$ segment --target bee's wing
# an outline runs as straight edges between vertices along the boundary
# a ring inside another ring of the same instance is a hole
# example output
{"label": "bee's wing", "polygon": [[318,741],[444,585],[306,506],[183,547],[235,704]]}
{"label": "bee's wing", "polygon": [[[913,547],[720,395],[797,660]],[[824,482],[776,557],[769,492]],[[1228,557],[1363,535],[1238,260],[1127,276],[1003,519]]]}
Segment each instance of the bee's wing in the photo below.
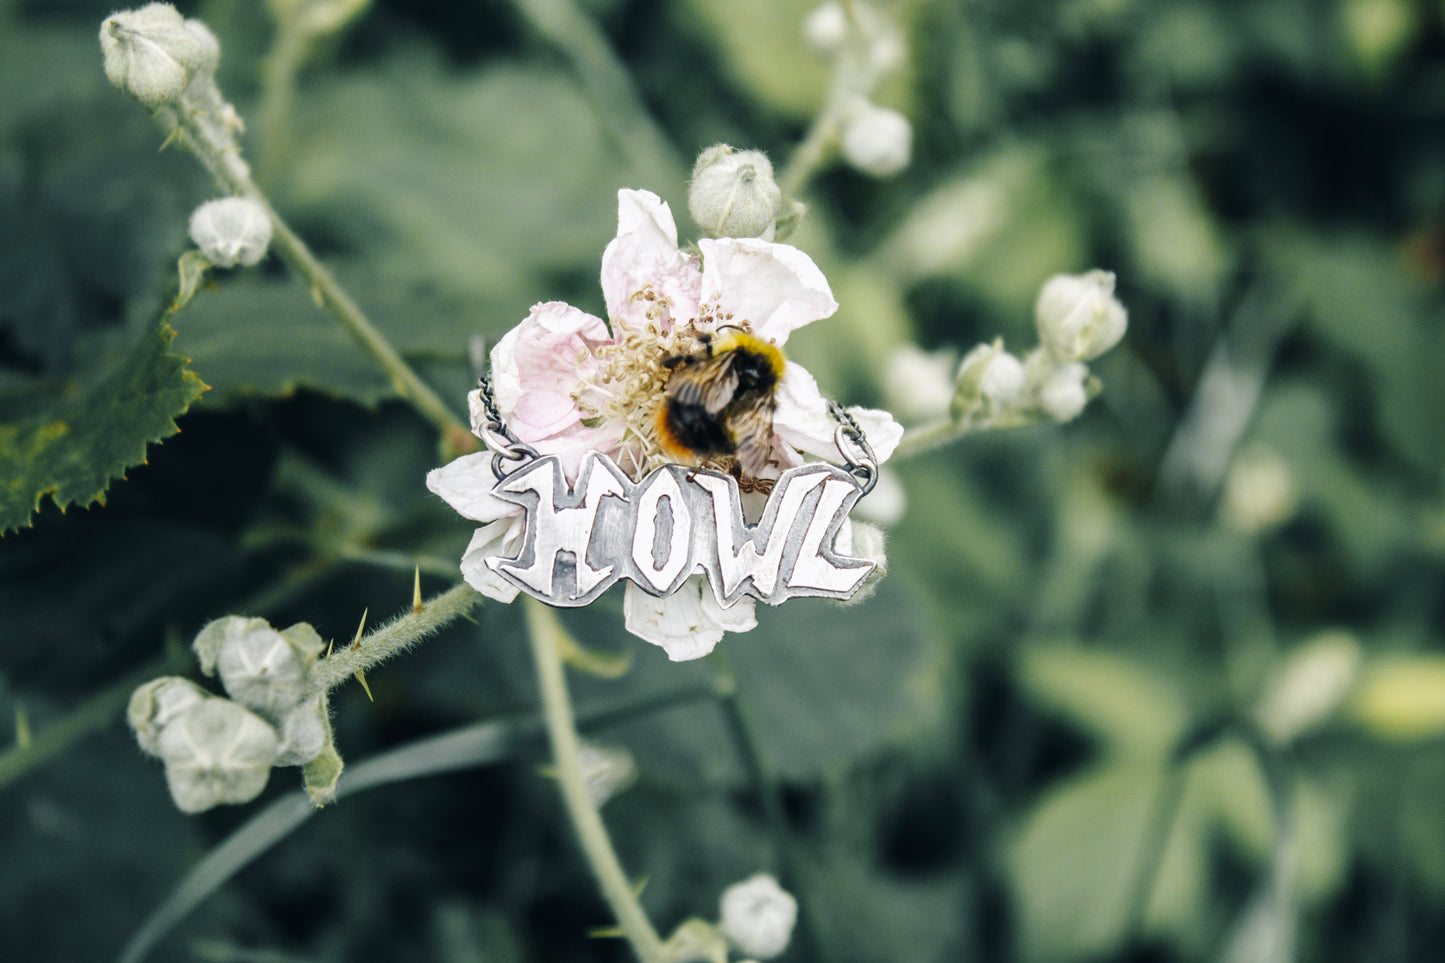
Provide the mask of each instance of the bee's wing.
{"label": "bee's wing", "polygon": [[668,395],[679,404],[702,406],[709,415],[716,415],[732,401],[738,386],[738,377],[733,368],[734,357],[732,353],[726,353],[691,363],[674,374],[668,385]]}
{"label": "bee's wing", "polygon": [[767,465],[772,455],[773,419],[777,404],[773,398],[768,397],[739,412],[730,421],[736,446],[736,452],[743,475],[755,478]]}

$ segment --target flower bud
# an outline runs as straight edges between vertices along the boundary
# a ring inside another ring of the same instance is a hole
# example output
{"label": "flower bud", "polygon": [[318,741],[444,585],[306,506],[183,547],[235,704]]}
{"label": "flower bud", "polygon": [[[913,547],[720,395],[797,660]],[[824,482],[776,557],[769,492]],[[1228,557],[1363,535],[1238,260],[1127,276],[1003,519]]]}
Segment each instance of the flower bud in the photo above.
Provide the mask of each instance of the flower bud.
{"label": "flower bud", "polygon": [[256,797],[264,789],[279,748],[277,734],[263,719],[230,700],[210,696],[164,727],[157,742],[157,754],[165,761],[167,781],[174,801],[184,813],[203,812],[219,804],[244,803]]}
{"label": "flower bud", "polygon": [[762,959],[777,957],[787,948],[797,917],[797,901],[782,889],[770,874],[761,873],[727,888],[722,897],[720,929],[730,942],[742,953]]}
{"label": "flower bud", "polygon": [[848,39],[849,27],[847,15],[839,2],[828,2],[812,11],[804,21],[802,29],[805,42],[814,50],[825,55],[836,54]]}
{"label": "flower bud", "polygon": [[1040,291],[1035,310],[1040,339],[1056,359],[1067,362],[1091,360],[1120,342],[1127,326],[1126,308],[1114,297],[1115,275],[1111,272],[1095,270],[1081,275],[1058,275],[1048,280]]}
{"label": "flower bud", "polygon": [[844,158],[858,170],[875,177],[888,177],[898,173],[908,166],[911,158],[912,128],[907,118],[897,111],[877,106],[859,96],[846,112],[843,124],[841,147]]}
{"label": "flower bud", "polygon": [[1321,634],[1290,653],[1256,710],[1256,720],[1262,731],[1278,745],[1286,744],[1324,722],[1342,705],[1358,678],[1363,658],[1360,644],[1353,635],[1342,631],[1329,631]]}
{"label": "flower bud", "polygon": [[219,57],[219,47],[211,33],[202,26],[199,31],[189,26],[172,5],[164,3],[153,3],[135,10],[118,12],[104,20],[99,31],[106,75],[113,84],[153,108],[177,99],[190,83],[195,73]]}
{"label": "flower bud", "polygon": [[299,766],[308,763],[321,753],[327,741],[328,728],[322,697],[318,696],[298,705],[285,715],[279,726],[280,744],[274,766]]}
{"label": "flower bud", "polygon": [[132,695],[127,708],[127,721],[134,732],[141,749],[151,755],[158,754],[158,738],[164,728],[181,715],[211,696],[203,689],[187,679],[174,676],[168,676],[155,679],[137,688]]}
{"label": "flower bud", "polygon": [[212,264],[221,267],[248,266],[255,265],[264,257],[271,237],[271,224],[263,205],[249,198],[230,197],[206,202],[195,209],[190,218],[189,232],[192,240]]}
{"label": "flower bud", "polygon": [[1299,491],[1287,462],[1269,447],[1253,445],[1238,454],[1225,477],[1221,503],[1221,514],[1226,524],[1237,531],[1247,534],[1257,534],[1287,522],[1298,508]]}
{"label": "flower bud", "polygon": [[892,352],[883,366],[882,387],[887,407],[901,417],[920,421],[945,417],[955,390],[953,374],[957,357],[950,351],[925,351],[910,343],[904,343]]}
{"label": "flower bud", "polygon": [[214,74],[219,64],[221,50],[219,40],[203,21],[196,19],[186,19],[183,24],[195,41],[198,49],[197,76]]}
{"label": "flower bud", "polygon": [[764,154],[758,151],[736,151],[728,145],[718,144],[700,153],[693,170],[688,195],[689,210],[695,222],[714,237],[762,237],[771,241],[782,205],[781,191],[774,179],[772,165]]}
{"label": "flower bud", "polygon": [[1025,385],[1025,371],[1023,362],[1003,349],[1001,339],[989,344],[980,344],[970,351],[960,363],[957,376],[958,396],[966,405],[978,398],[986,399],[997,408],[1005,408],[1017,400]]}
{"label": "flower bud", "polygon": [[238,702],[259,713],[271,722],[279,724],[308,694],[306,667],[320,653],[320,640],[309,626],[294,626],[284,634],[271,627],[264,619],[230,616],[210,623],[198,635],[194,644],[203,671],[208,675],[218,672],[228,694]]}
{"label": "flower bud", "polygon": [[1039,405],[1046,413],[1057,421],[1063,422],[1071,420],[1081,413],[1088,399],[1085,381],[1088,374],[1087,367],[1080,363],[1069,363],[1058,366],[1039,389]]}
{"label": "flower bud", "polygon": [[578,764],[593,804],[599,807],[619,793],[629,788],[636,779],[637,773],[636,765],[631,754],[624,750],[606,747],[594,743],[584,742],[579,745]]}

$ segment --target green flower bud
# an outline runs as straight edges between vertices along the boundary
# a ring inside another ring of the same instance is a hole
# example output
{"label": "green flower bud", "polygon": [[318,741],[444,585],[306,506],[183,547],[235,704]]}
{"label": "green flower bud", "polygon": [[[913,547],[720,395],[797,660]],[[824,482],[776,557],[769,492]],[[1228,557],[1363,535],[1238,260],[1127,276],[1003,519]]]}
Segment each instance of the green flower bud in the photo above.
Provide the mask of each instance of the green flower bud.
{"label": "green flower bud", "polygon": [[689,210],[695,222],[710,235],[716,237],[761,237],[771,241],[782,206],[782,193],[774,179],[772,165],[760,151],[735,151],[731,146],[718,144],[700,153],[693,170],[688,197]]}
{"label": "green flower bud", "polygon": [[1122,304],[1114,297],[1115,275],[1108,271],[1095,270],[1079,275],[1057,275],[1047,281],[1041,290],[1035,308],[1036,320],[1041,340],[1055,358],[1065,362],[1087,361],[1097,357],[1117,344],[1124,335],[1127,325],[1127,313]]}
{"label": "green flower bud", "polygon": [[191,238],[210,262],[218,267],[251,266],[257,264],[266,254],[272,231],[271,223],[264,206],[250,198],[230,197],[206,202],[195,209],[190,218],[189,231]]}
{"label": "green flower bud", "polygon": [[170,3],[153,3],[135,10],[118,12],[103,20],[99,35],[107,78],[116,86],[153,108],[177,100],[198,71],[214,65],[219,56],[219,45],[202,24],[198,30],[188,24]]}
{"label": "green flower bud", "polygon": [[210,696],[194,706],[163,728],[157,741],[157,754],[165,761],[168,786],[178,808],[187,813],[201,812],[220,804],[236,804],[250,801],[264,789],[279,750],[279,741],[275,732],[263,719],[230,700]]}
{"label": "green flower bud", "polygon": [[127,708],[127,720],[142,750],[152,755],[158,755],[158,741],[161,731],[178,717],[211,696],[203,689],[187,679],[174,676],[168,676],[155,679],[137,688],[132,695]]}

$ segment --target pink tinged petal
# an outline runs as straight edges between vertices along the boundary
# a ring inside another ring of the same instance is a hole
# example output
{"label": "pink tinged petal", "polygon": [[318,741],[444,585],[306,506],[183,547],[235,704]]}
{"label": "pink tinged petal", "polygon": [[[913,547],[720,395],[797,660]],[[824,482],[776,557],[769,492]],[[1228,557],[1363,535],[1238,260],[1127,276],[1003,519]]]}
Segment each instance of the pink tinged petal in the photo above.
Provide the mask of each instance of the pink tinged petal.
{"label": "pink tinged petal", "polygon": [[[688,322],[696,316],[701,280],[696,260],[678,250],[676,225],[667,204],[650,191],[620,190],[618,234],[603,253],[601,283],[609,317],[618,331],[640,329],[650,320],[659,320],[665,329],[672,322]],[[653,297],[650,301],[644,295],[650,287]]]}
{"label": "pink tinged petal", "polygon": [[512,506],[517,515],[498,519],[478,529],[461,559],[460,569],[466,583],[487,597],[505,603],[511,602],[519,592],[518,588],[490,569],[484,559],[495,556],[514,557],[520,549],[525,529],[525,519],[519,507]]}
{"label": "pink tinged petal", "polygon": [[808,255],[791,246],[754,239],[723,238],[698,241],[703,256],[702,303],[714,309],[721,324],[729,314],[734,322],[749,321],[756,336],[782,345],[796,328],[832,315],[838,307],[825,277]]}
{"label": "pink tinged petal", "polygon": [[[704,578],[695,576],[686,580],[677,592],[665,598],[652,597],[629,581],[624,592],[625,627],[629,631],[648,642],[662,647],[671,661],[685,661],[700,658],[710,653],[728,628],[715,617],[720,610]],[[704,596],[712,602],[711,608],[703,603]]]}
{"label": "pink tinged petal", "polygon": [[603,321],[560,301],[535,304],[529,317],[506,334],[491,352],[492,387],[497,406],[513,431],[525,441],[558,433],[581,418],[571,395],[581,387],[581,376],[595,365],[592,349],[611,340]]}
{"label": "pink tinged petal", "polygon": [[492,470],[492,452],[484,451],[459,457],[448,464],[428,472],[427,488],[440,497],[465,518],[481,522],[490,522],[507,515],[515,514],[519,506],[494,498],[491,493],[497,479]]}

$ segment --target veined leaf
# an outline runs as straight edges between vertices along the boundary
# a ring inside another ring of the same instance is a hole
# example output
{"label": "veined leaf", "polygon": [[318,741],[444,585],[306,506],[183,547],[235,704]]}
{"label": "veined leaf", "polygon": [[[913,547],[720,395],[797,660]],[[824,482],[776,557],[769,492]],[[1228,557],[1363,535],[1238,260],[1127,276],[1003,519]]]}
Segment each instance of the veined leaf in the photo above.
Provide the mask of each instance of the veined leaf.
{"label": "veined leaf", "polygon": [[149,330],[131,352],[90,385],[67,385],[47,406],[15,420],[0,422],[0,533],[29,525],[44,496],[49,495],[62,510],[75,503],[84,506],[103,499],[109,484],[131,467],[145,462],[147,446],[179,431],[175,421],[208,387],[187,366],[188,360],[170,350],[175,332],[162,321]]}

